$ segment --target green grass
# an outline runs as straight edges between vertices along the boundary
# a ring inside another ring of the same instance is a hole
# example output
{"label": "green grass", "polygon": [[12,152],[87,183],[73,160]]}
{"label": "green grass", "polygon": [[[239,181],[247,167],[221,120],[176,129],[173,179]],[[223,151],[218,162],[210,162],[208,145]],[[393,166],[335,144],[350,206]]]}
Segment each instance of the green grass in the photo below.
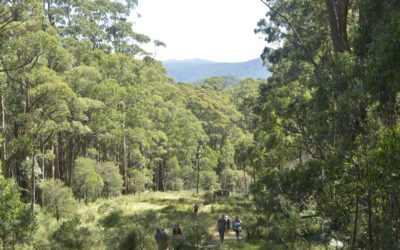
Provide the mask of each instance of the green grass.
{"label": "green grass", "polygon": [[[148,245],[146,249],[156,249],[155,242],[153,236],[156,227],[164,227],[169,235],[174,224],[179,224],[184,234],[188,234],[193,225],[200,225],[212,238],[211,243],[207,243],[210,249],[244,249],[253,250],[260,249],[261,242],[257,241],[247,242],[246,237],[246,226],[256,221],[254,206],[250,200],[237,195],[227,198],[215,198],[204,194],[197,196],[192,192],[188,191],[181,192],[144,192],[141,197],[132,195],[114,197],[109,199],[99,199],[88,204],[79,203],[77,209],[58,221],[53,217],[42,212],[38,206],[37,213],[37,230],[33,238],[31,246],[24,246],[19,249],[54,249],[54,242],[52,236],[62,223],[76,217],[80,218],[81,226],[90,230],[90,240],[96,243],[85,249],[118,249],[118,245],[131,230],[139,230]],[[216,222],[220,214],[227,214],[232,218],[239,216],[243,223],[243,229],[240,242],[236,241],[234,231],[227,235],[224,244],[219,244],[219,239],[216,227]],[[195,203],[201,204],[197,216],[193,215],[193,207]],[[316,250],[325,248],[319,244],[310,248]]]}
{"label": "green grass", "polygon": [[[218,235],[216,229],[216,223],[218,216],[222,213],[230,215],[233,219],[237,214],[241,219],[253,216],[250,202],[236,196],[229,198],[220,198],[218,199],[206,198],[202,195],[197,196],[192,192],[185,191],[181,192],[148,192],[141,194],[141,197],[132,195],[120,196],[108,199],[99,199],[96,201],[88,204],[80,203],[75,211],[58,221],[49,215],[45,214],[39,209],[37,213],[37,219],[38,225],[36,233],[33,238],[33,245],[32,249],[49,249],[52,244],[51,236],[58,229],[62,222],[66,221],[74,217],[80,218],[81,226],[87,228],[91,232],[92,238],[98,243],[91,249],[108,249],[107,244],[107,240],[113,239],[118,236],[119,229],[124,228],[135,227],[138,220],[143,221],[150,221],[144,223],[147,228],[146,232],[149,240],[152,240],[154,231],[156,227],[164,227],[170,234],[174,224],[180,224],[184,234],[192,225],[197,223],[207,229],[208,233],[214,237],[215,249],[258,249],[257,244],[246,243],[244,238],[240,242],[236,242],[235,237],[233,233],[228,236],[226,241],[223,245],[219,246],[218,241]],[[101,220],[113,211],[121,212],[121,220],[116,228],[106,229],[101,225]],[[194,217],[193,210],[193,206],[196,202],[200,204],[198,215]],[[113,234],[113,238],[108,235]],[[116,245],[120,242],[115,242]],[[25,246],[24,249],[29,248]]]}

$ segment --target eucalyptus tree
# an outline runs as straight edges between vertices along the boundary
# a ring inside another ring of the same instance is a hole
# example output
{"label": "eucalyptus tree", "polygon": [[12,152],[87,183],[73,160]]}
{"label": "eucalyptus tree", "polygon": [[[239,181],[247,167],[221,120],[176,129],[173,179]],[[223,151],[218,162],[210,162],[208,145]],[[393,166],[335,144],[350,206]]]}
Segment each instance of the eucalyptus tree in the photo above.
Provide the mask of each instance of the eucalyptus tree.
{"label": "eucalyptus tree", "polygon": [[42,191],[43,203],[43,207],[44,211],[49,213],[54,216],[58,220],[66,217],[71,214],[76,207],[76,201],[73,196],[72,190],[64,185],[62,181],[58,179],[50,179],[40,183],[40,188]]}
{"label": "eucalyptus tree", "polygon": [[113,52],[134,55],[145,52],[139,45],[150,42],[150,38],[142,34],[134,32],[132,23],[128,21],[129,16],[137,4],[137,0],[111,1],[112,0],[100,1],[93,1],[85,0],[81,1],[61,0],[42,0],[43,9],[48,20],[52,26],[56,27],[63,39],[67,39],[76,43],[86,39],[90,42],[92,50],[99,49],[109,53]]}
{"label": "eucalyptus tree", "polygon": [[76,165],[75,169],[73,173],[73,190],[78,198],[79,202],[82,198],[86,203],[90,200],[96,200],[101,192],[104,185],[103,179],[96,169],[96,162],[92,159],[80,157],[76,161]]}

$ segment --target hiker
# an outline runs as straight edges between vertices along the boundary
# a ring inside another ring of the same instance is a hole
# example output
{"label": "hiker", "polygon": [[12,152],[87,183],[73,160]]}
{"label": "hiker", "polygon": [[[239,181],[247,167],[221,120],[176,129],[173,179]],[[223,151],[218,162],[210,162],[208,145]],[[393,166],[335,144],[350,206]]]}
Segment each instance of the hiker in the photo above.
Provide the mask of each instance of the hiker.
{"label": "hiker", "polygon": [[222,213],[221,215],[217,222],[217,226],[221,242],[222,243],[223,243],[224,239],[225,232],[227,228],[227,221],[226,221],[224,216]]}
{"label": "hiker", "polygon": [[177,250],[182,249],[184,249],[184,242],[185,238],[179,225],[177,224],[176,223],[173,227],[172,234],[172,245],[173,249]]}
{"label": "hiker", "polygon": [[195,203],[193,207],[194,215],[197,215],[199,207],[198,203]]}
{"label": "hiker", "polygon": [[239,240],[239,236],[241,231],[242,231],[242,223],[240,219],[239,219],[237,215],[236,218],[234,222],[233,223],[233,231],[235,231],[236,235],[236,239]]}
{"label": "hiker", "polygon": [[158,250],[164,250],[168,249],[169,238],[167,234],[164,230],[165,229],[160,228],[156,228],[156,231],[154,237],[156,241],[158,246]]}
{"label": "hiker", "polygon": [[225,232],[225,234],[228,234],[231,226],[231,220],[228,215],[225,215],[224,218],[226,222],[227,226]]}

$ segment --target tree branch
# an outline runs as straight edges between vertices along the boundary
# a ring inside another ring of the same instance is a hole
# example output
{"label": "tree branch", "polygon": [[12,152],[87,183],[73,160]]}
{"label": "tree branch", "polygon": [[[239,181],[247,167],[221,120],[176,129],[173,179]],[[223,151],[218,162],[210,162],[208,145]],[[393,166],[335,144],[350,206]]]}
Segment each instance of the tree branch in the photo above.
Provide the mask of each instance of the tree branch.
{"label": "tree branch", "polygon": [[[318,69],[319,69],[318,65],[310,54],[308,50],[304,44],[302,39],[301,37],[294,27],[294,26],[290,21],[285,15],[281,13],[270,5],[269,3],[264,0],[260,0],[263,4],[267,6],[271,11],[275,13],[279,16],[284,19],[284,20],[292,31],[294,35],[296,41],[308,56],[311,63]],[[296,25],[299,26],[301,25]]]}

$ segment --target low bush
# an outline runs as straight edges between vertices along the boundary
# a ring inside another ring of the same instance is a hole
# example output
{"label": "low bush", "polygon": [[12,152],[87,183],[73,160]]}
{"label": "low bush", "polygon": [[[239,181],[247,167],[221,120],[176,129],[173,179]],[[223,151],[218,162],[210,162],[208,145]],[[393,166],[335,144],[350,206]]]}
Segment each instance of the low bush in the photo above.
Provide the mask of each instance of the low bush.
{"label": "low bush", "polygon": [[122,221],[123,213],[123,211],[119,209],[116,209],[106,214],[99,220],[99,224],[104,227],[106,228],[110,228],[118,226]]}
{"label": "low bush", "polygon": [[91,233],[87,228],[80,225],[81,223],[78,218],[74,218],[74,219],[63,222],[60,226],[58,230],[55,231],[52,237],[55,243],[51,249],[81,249],[88,248],[93,245],[93,241],[91,239]]}

